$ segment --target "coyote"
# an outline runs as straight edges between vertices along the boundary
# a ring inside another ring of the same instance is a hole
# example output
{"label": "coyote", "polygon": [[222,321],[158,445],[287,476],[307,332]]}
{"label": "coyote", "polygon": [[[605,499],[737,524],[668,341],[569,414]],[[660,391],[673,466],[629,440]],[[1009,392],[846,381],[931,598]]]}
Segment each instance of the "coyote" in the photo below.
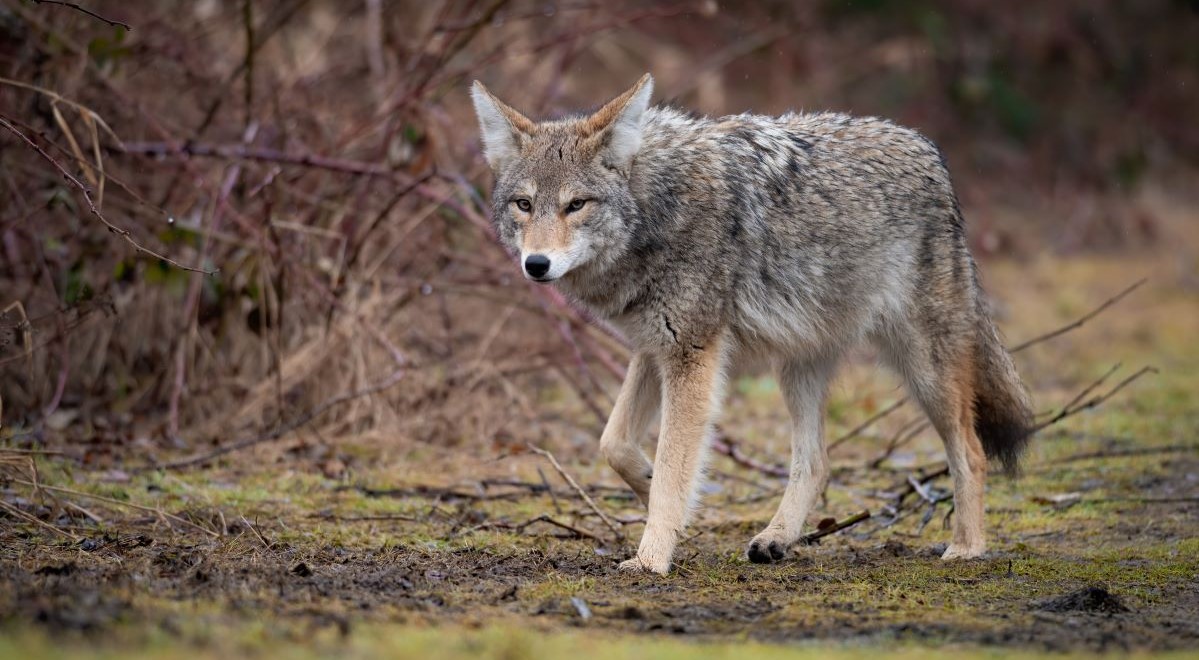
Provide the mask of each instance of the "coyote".
{"label": "coyote", "polygon": [[[945,162],[937,147],[917,132],[880,119],[828,113],[699,117],[666,107],[649,107],[653,79],[648,75],[593,114],[537,123],[500,101],[476,80],[471,90],[486,159],[495,175],[493,220],[500,240],[518,259],[527,279],[553,283],[572,300],[621,329],[634,349],[628,372],[600,441],[601,453],[649,509],[637,555],[621,564],[623,570],[669,573],[674,549],[692,511],[727,373],[753,363],[774,367],[792,420],[789,482],[773,521],[747,545],[750,562],[778,562],[795,542],[830,473],[821,420],[829,383],[840,358],[860,340],[872,343],[918,401],[944,442],[955,491],[952,539],[942,558],[974,558],[984,552],[984,484],[989,457],[1013,473],[1032,424],[1029,399],[988,311]],[[638,442],[659,412],[661,432],[652,464]]]}

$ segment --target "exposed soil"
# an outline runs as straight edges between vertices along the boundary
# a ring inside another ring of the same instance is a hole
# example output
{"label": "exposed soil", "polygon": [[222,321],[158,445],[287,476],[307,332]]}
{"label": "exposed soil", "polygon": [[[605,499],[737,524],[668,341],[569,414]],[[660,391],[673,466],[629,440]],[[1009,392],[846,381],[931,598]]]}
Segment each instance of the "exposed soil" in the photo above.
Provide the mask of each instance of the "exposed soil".
{"label": "exposed soil", "polygon": [[[176,605],[191,602],[211,602],[226,617],[267,615],[285,626],[304,628],[331,626],[346,634],[358,622],[473,623],[522,619],[541,627],[586,626],[632,633],[683,634],[708,638],[747,637],[773,641],[911,639],[1061,650],[1176,649],[1199,647],[1199,588],[1194,580],[1161,581],[1151,577],[1152,572],[1182,565],[1194,575],[1196,558],[1170,559],[1108,572],[1107,586],[1086,585],[1088,558],[1047,554],[1053,546],[995,552],[980,561],[950,564],[936,558],[937,546],[921,543],[840,541],[827,547],[803,548],[779,565],[757,566],[734,558],[733,533],[704,534],[687,545],[675,575],[666,578],[622,575],[615,567],[619,553],[601,556],[590,542],[552,539],[506,547],[439,549],[405,545],[371,550],[280,544],[267,548],[244,526],[226,539],[212,541],[179,534],[137,535],[90,539],[70,547],[6,534],[7,559],[0,563],[0,620],[92,635],[129,622],[168,633],[185,629]],[[1194,504],[1180,506],[1178,514],[1196,514]],[[880,594],[861,593],[864,584]]]}

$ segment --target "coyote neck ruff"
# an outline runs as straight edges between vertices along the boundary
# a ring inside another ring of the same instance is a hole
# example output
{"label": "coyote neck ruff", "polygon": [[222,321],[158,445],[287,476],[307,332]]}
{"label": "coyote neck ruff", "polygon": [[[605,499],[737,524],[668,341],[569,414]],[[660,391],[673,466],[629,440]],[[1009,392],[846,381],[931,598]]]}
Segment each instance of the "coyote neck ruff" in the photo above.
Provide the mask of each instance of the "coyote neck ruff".
{"label": "coyote neck ruff", "polygon": [[[721,406],[725,374],[750,361],[774,366],[792,419],[790,480],[775,518],[748,544],[748,558],[756,563],[780,560],[797,540],[829,473],[821,421],[828,384],[842,355],[861,340],[872,343],[906,383],[944,441],[954,485],[953,537],[944,558],[972,558],[984,552],[983,499],[988,456],[1013,472],[1031,426],[1030,402],[986,308],[948,171],[937,147],[918,133],[883,120],[827,113],[697,118],[669,108],[648,108],[653,82],[647,74],[632,88],[591,115],[537,124],[493,96],[478,82],[472,90],[486,156],[496,176],[493,198],[496,232],[530,279],[554,283],[573,299],[623,329],[634,348],[628,374],[599,443],[605,457],[648,507],[647,525],[636,556],[620,565],[623,569],[669,572],[673,550],[693,508],[710,432]],[[661,432],[652,464],[639,441],[659,414]]]}

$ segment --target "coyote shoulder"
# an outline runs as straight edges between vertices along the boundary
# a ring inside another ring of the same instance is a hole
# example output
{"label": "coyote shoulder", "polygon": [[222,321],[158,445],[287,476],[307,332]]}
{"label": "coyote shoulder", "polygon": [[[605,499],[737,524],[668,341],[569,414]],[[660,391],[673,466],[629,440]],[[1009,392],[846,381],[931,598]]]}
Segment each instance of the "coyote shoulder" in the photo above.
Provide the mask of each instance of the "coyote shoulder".
{"label": "coyote shoulder", "polygon": [[[989,457],[1013,472],[1028,437],[1031,415],[1027,394],[987,310],[945,162],[936,146],[917,132],[883,120],[830,113],[697,117],[649,104],[653,80],[648,76],[593,114],[536,123],[494,97],[477,81],[472,90],[487,160],[495,173],[494,220],[498,235],[529,279],[554,284],[572,299],[621,328],[634,348],[626,379],[600,441],[600,451],[648,507],[647,524],[636,555],[621,568],[668,573],[677,540],[688,522],[728,373],[749,362],[773,364],[792,419],[790,479],[777,514],[747,546],[751,562],[777,562],[796,541],[829,472],[821,425],[829,381],[846,350],[863,341],[874,345],[921,405],[944,442],[954,485],[953,533],[945,558],[972,558],[984,552],[984,485]],[[652,464],[638,442],[659,414],[661,430]]]}

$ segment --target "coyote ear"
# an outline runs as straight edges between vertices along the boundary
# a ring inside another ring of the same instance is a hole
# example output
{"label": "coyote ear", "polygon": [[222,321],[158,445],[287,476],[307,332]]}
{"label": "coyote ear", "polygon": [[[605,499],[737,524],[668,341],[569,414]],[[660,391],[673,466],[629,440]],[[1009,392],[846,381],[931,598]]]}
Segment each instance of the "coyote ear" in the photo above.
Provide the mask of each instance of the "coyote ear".
{"label": "coyote ear", "polygon": [[604,145],[602,155],[605,161],[621,168],[627,167],[641,147],[643,118],[653,92],[653,80],[651,75],[647,73],[633,87],[610,102],[598,111],[583,121],[581,132],[586,136],[602,134]]}
{"label": "coyote ear", "polygon": [[507,160],[518,155],[521,137],[531,135],[535,128],[535,124],[519,112],[500,101],[485,88],[482,83],[476,80],[472,85],[471,96],[480,126],[485,157],[493,170],[499,170]]}

